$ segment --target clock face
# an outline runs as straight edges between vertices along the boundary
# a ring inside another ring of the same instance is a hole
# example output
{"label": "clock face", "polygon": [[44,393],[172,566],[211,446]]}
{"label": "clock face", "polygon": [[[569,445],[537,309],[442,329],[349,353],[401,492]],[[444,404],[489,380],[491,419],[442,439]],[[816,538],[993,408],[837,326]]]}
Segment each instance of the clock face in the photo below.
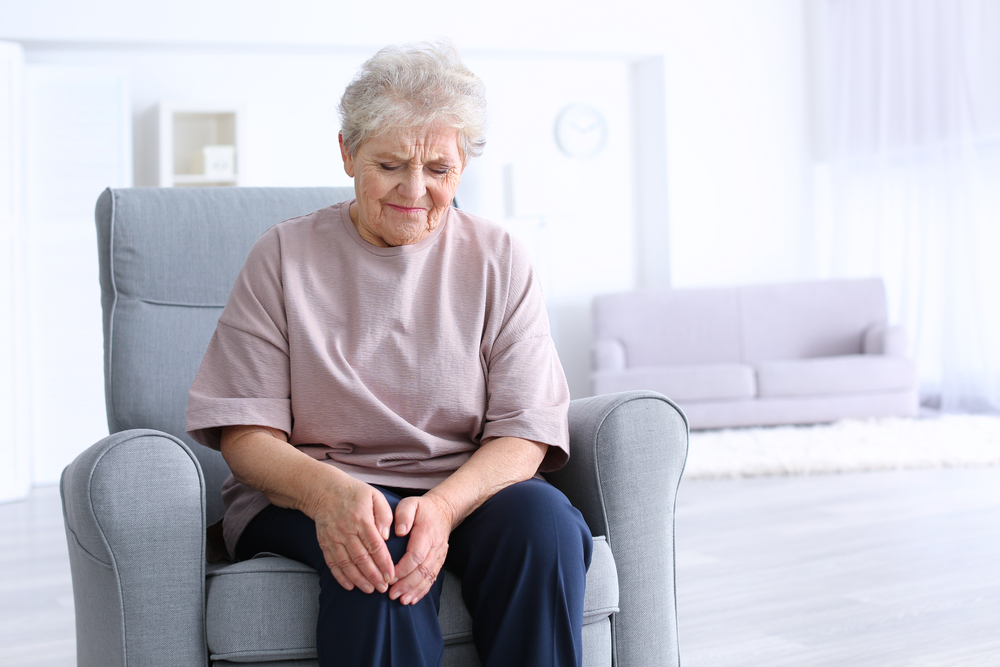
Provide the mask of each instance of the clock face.
{"label": "clock face", "polygon": [[561,151],[568,156],[579,159],[585,159],[597,155],[603,148],[606,142],[608,132],[606,120],[599,110],[591,106],[580,104],[572,104],[565,107],[558,115],[555,124],[555,139]]}

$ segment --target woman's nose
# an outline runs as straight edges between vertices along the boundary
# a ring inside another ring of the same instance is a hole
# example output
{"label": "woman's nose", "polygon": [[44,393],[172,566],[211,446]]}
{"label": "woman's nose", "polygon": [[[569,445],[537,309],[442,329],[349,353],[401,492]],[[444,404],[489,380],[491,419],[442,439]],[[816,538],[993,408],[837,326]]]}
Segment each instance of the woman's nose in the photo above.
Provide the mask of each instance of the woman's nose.
{"label": "woman's nose", "polygon": [[421,170],[409,170],[399,187],[399,193],[410,201],[415,201],[421,198],[426,191],[424,177]]}

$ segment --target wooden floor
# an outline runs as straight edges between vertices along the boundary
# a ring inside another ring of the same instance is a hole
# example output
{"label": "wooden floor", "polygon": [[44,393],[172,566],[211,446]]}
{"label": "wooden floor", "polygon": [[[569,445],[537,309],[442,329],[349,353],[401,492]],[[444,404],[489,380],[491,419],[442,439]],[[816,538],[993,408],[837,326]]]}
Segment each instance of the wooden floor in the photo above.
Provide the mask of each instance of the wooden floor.
{"label": "wooden floor", "polygon": [[[1000,468],[967,469],[682,482],[677,515],[678,597],[683,667],[842,667],[1000,666]],[[75,664],[72,590],[57,488],[35,488],[29,500],[0,506],[0,667],[70,667]]]}
{"label": "wooden floor", "polygon": [[71,667],[75,665],[75,634],[73,600],[67,546],[57,486],[35,488],[28,500],[0,504],[0,664],[4,667]]}
{"label": "wooden floor", "polygon": [[858,667],[1000,666],[1000,468],[961,469],[682,482],[677,508],[678,602],[682,663],[687,667],[730,666]]}

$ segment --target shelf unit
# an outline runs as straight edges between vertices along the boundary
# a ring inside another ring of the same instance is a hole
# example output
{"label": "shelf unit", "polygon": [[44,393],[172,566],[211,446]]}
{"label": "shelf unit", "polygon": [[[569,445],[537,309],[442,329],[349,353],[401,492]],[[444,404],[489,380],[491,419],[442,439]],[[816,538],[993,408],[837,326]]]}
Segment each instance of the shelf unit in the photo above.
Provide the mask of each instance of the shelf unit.
{"label": "shelf unit", "polygon": [[160,103],[157,108],[157,184],[163,187],[184,186],[236,186],[240,184],[239,171],[241,130],[239,110],[233,108],[225,109],[168,103]]}

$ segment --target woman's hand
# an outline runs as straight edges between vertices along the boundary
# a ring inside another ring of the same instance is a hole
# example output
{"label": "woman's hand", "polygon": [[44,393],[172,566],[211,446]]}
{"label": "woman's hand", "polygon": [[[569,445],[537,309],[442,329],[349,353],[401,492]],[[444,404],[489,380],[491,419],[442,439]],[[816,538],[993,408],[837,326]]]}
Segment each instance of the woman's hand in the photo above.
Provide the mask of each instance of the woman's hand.
{"label": "woman's hand", "polygon": [[346,479],[343,484],[323,495],[315,505],[312,514],[316,527],[318,540],[327,564],[338,583],[348,591],[356,587],[368,594],[377,591],[384,594],[396,575],[392,559],[386,544],[393,519],[391,507],[381,492],[367,484],[353,479]]}
{"label": "woman's hand", "polygon": [[348,591],[356,587],[368,593],[389,591],[390,598],[412,605],[428,593],[446,559],[450,531],[478,506],[502,488],[533,476],[543,458],[548,445],[510,437],[486,440],[462,467],[425,495],[402,498],[396,509],[396,535],[410,535],[407,551],[395,566],[386,544],[394,515],[383,493],[337,469],[312,458],[288,444],[285,432],[262,426],[224,426],[219,448],[238,481],[264,493],[273,504],[302,511],[316,523],[317,537],[327,563],[336,581]]}
{"label": "woman's hand", "polygon": [[395,576],[395,569],[386,543],[392,523],[392,509],[381,492],[335,468],[314,459],[288,444],[287,434],[276,429],[260,426],[230,426],[222,429],[220,448],[236,479],[247,486],[262,492],[277,506],[300,510],[315,521],[319,544],[333,576],[347,590],[358,588],[369,593],[377,590],[384,593]]}
{"label": "woman's hand", "polygon": [[412,604],[418,601],[429,591],[446,559],[450,532],[473,511],[494,494],[509,485],[530,478],[538,469],[548,448],[546,444],[510,437],[486,440],[466,463],[437,486],[423,495],[403,498],[396,507],[396,535],[410,535],[407,551],[395,567],[395,577],[389,592],[390,599],[399,599],[402,604]]}
{"label": "woman's hand", "polygon": [[435,581],[445,561],[448,550],[448,539],[453,527],[453,513],[444,501],[432,493],[404,498],[397,504],[395,520],[397,536],[410,535],[406,552],[395,567],[395,576],[388,597],[405,605],[414,604],[425,596]]}

